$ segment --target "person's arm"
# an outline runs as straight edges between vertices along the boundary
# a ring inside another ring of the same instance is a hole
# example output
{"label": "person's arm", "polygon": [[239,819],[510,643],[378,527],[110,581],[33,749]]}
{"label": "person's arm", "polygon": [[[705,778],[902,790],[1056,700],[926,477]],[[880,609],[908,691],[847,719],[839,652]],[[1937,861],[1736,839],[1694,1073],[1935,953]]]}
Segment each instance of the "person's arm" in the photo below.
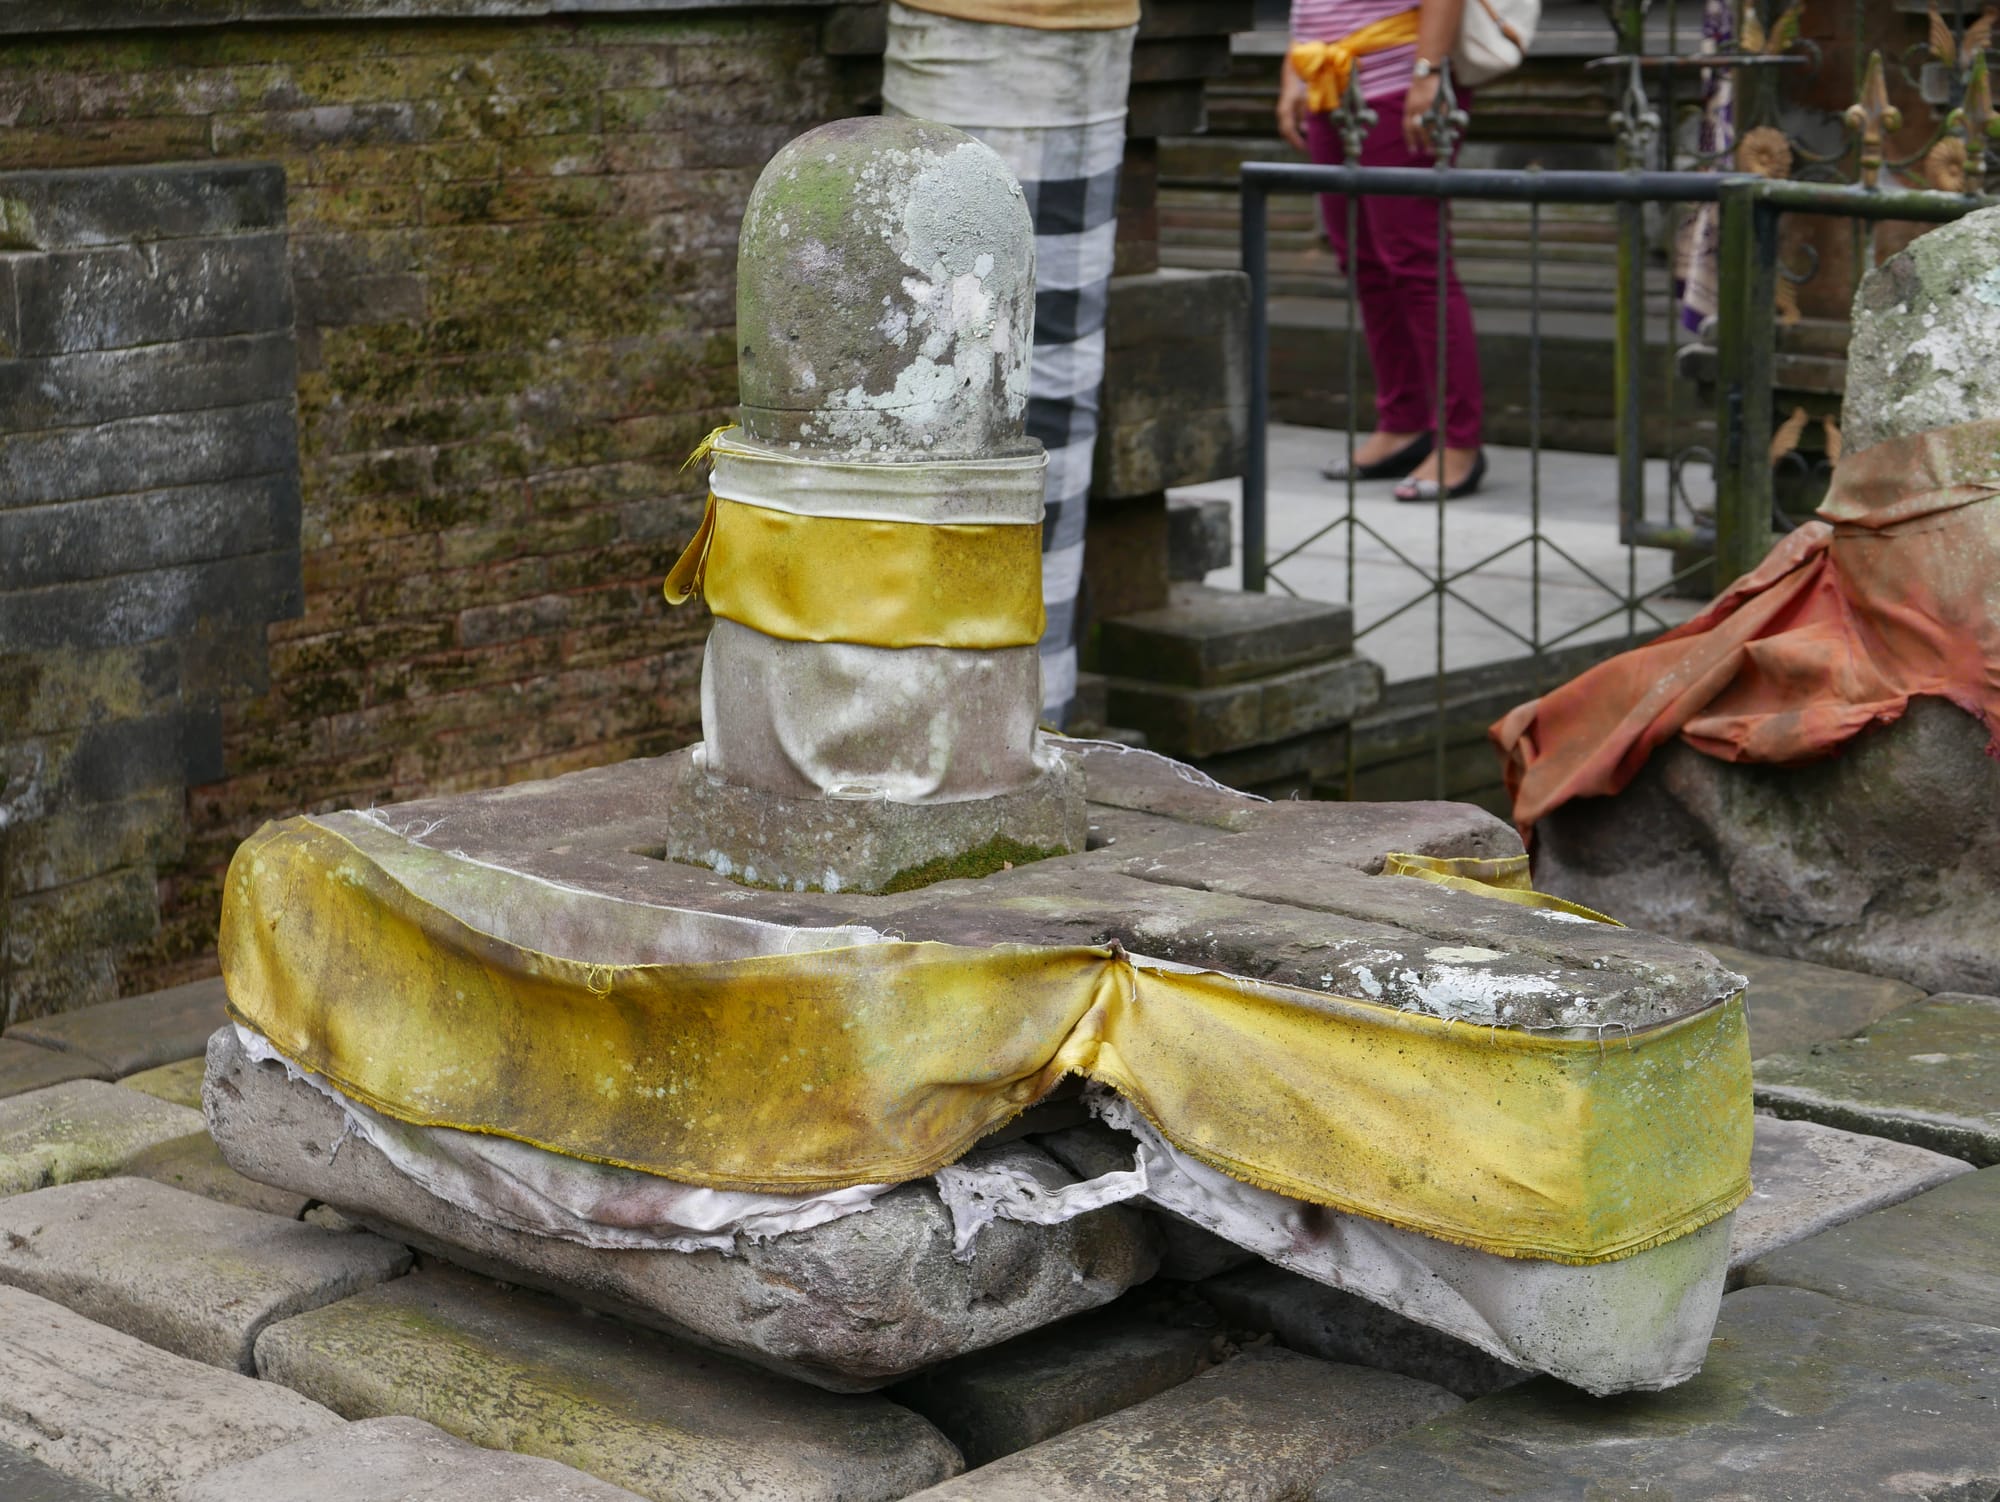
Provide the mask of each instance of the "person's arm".
{"label": "person's arm", "polygon": [[[1437,68],[1450,55],[1456,43],[1464,7],[1468,0],[1420,0],[1417,57]],[[1423,117],[1435,103],[1440,87],[1439,76],[1434,72],[1426,77],[1413,79],[1404,99],[1403,133],[1406,144],[1414,152],[1427,152],[1430,148],[1424,132]]]}
{"label": "person's arm", "polygon": [[1281,65],[1280,92],[1276,112],[1279,133],[1293,148],[1303,153],[1309,152],[1304,125],[1308,112],[1308,85],[1298,74],[1287,54]]}

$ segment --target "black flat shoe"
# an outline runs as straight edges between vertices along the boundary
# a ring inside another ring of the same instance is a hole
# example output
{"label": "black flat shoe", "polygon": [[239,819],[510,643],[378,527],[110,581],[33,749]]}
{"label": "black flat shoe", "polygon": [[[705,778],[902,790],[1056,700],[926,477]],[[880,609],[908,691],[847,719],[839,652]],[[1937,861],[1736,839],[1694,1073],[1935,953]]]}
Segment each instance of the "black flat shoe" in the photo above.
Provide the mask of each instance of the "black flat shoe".
{"label": "black flat shoe", "polygon": [[[1477,492],[1482,486],[1488,468],[1486,456],[1482,447],[1477,453],[1472,467],[1464,479],[1446,491],[1443,498],[1449,500],[1467,497]],[[1395,497],[1397,501],[1409,503],[1434,502],[1439,499],[1439,481],[1424,479],[1406,482],[1396,488]]]}
{"label": "black flat shoe", "polygon": [[[1380,460],[1353,466],[1352,477],[1357,480],[1384,480],[1405,478],[1432,453],[1434,439],[1432,434],[1419,434],[1401,449]],[[1323,478],[1337,482],[1346,482],[1350,477],[1348,465],[1337,462],[1322,469]]]}

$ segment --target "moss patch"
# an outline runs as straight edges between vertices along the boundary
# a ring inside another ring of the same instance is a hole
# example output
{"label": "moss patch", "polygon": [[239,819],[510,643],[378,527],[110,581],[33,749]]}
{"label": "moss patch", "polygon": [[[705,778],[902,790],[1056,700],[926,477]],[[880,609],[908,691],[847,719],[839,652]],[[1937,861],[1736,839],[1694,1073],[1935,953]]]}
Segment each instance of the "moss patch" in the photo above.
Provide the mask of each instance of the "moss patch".
{"label": "moss patch", "polygon": [[1029,846],[1005,836],[996,836],[982,844],[959,854],[941,857],[898,871],[880,890],[884,895],[906,892],[947,880],[984,878],[1011,866],[1020,866],[1072,852],[1060,847]]}

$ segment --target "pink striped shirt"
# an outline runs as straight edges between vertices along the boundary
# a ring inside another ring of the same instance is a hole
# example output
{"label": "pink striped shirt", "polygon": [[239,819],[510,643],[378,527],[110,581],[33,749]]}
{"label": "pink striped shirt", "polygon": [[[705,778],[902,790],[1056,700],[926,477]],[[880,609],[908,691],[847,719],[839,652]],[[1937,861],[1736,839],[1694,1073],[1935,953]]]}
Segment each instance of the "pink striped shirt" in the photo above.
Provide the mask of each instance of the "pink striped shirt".
{"label": "pink striped shirt", "polygon": [[[1290,28],[1292,42],[1334,42],[1372,23],[1414,8],[1411,0],[1292,0]],[[1417,49],[1412,43],[1364,55],[1358,65],[1361,93],[1370,102],[1405,92],[1409,86]]]}

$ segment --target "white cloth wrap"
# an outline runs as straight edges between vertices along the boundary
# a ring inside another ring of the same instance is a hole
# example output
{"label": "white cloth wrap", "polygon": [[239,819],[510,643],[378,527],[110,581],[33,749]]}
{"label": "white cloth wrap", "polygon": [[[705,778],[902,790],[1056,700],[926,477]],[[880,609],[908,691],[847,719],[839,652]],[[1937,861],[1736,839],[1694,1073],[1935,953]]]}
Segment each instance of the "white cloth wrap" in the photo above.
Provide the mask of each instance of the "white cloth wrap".
{"label": "white cloth wrap", "polygon": [[[703,757],[710,776],[796,798],[866,791],[896,802],[956,801],[1012,792],[1032,780],[1050,754],[1035,736],[1041,697],[1039,656],[1035,644],[986,651],[935,647],[892,648],[783,640],[733,621],[717,619],[706,647],[702,681]],[[1046,459],[1040,452],[1008,459],[865,463],[825,461],[789,454],[726,437],[715,444],[711,488],[718,498],[800,514],[935,524],[1040,524]]]}
{"label": "white cloth wrap", "polygon": [[887,7],[888,38],[882,100],[893,112],[959,126],[1010,127],[1045,130],[1118,122],[1121,128],[1127,109],[1136,26],[1106,29],[1042,29],[967,20],[915,9],[892,0]]}

